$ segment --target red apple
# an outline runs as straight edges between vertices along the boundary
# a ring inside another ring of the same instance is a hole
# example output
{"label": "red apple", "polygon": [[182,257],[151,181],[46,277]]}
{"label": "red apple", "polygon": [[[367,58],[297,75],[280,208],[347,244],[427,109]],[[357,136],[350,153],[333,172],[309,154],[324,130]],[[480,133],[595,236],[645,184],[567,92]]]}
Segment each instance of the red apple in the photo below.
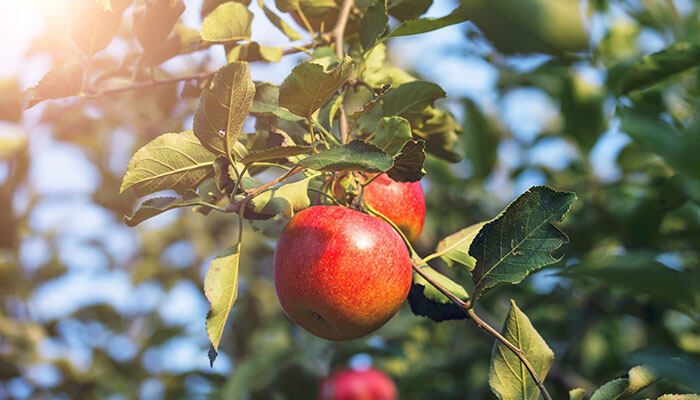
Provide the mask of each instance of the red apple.
{"label": "red apple", "polygon": [[425,216],[425,200],[423,190],[419,182],[407,183],[399,182],[395,181],[385,174],[382,174],[368,185],[364,188],[364,198],[366,203],[389,219],[398,226],[411,242],[415,242],[418,238],[423,228]]}
{"label": "red apple", "polygon": [[409,253],[399,234],[387,223],[379,219],[345,207],[329,206],[313,206],[298,213],[288,222],[277,243],[274,255],[274,281],[280,304],[290,319],[316,336],[335,341],[356,339],[374,331],[387,322],[398,310],[406,298],[411,285],[412,273]]}
{"label": "red apple", "polygon": [[398,391],[393,381],[381,371],[371,368],[363,370],[354,370],[350,369],[337,372],[330,377],[324,378],[321,383],[321,392],[319,400],[398,400]]}

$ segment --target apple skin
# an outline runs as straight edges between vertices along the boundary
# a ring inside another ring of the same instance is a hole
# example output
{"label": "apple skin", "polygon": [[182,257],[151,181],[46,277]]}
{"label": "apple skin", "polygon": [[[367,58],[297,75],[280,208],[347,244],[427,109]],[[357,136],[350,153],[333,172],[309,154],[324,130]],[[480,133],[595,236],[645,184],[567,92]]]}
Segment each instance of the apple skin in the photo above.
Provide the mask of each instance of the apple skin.
{"label": "apple skin", "polygon": [[356,370],[350,369],[338,371],[331,376],[322,380],[319,400],[398,400],[398,392],[396,386],[392,380],[382,372],[373,368],[362,370]]}
{"label": "apple skin", "polygon": [[290,319],[316,336],[333,341],[351,340],[367,335],[385,324],[398,310],[407,297],[412,278],[411,260],[405,244],[398,233],[387,223],[379,219],[345,207],[329,206],[313,206],[298,213],[289,222],[283,231],[275,248],[273,265],[275,286],[281,306]]}
{"label": "apple skin", "polygon": [[425,216],[425,199],[423,190],[419,182],[406,183],[394,181],[387,174],[382,174],[364,188],[364,199],[366,203],[397,225],[411,242],[415,242],[422,232]]}

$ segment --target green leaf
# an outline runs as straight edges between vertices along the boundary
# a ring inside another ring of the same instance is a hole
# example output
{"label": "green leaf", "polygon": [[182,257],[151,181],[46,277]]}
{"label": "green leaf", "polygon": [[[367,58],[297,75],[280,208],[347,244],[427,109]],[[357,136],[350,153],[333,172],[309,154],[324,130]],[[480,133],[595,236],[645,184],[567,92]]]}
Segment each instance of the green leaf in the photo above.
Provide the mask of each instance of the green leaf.
{"label": "green leaf", "polygon": [[167,133],[159,136],[139,149],[134,155],[127,166],[127,170],[120,189],[120,194],[131,187],[138,196],[142,196],[162,190],[174,190],[179,193],[184,193],[188,190],[195,190],[200,183],[214,173],[213,165],[217,156],[203,147],[192,131],[187,131],[180,133]]}
{"label": "green leaf", "polygon": [[496,123],[487,118],[481,111],[475,103],[468,99],[465,99],[466,122],[464,130],[465,140],[465,152],[474,169],[473,176],[478,179],[483,180],[490,174],[496,164],[498,143],[501,135]]}
{"label": "green leaf", "polygon": [[393,116],[395,117],[385,117],[380,120],[377,130],[374,132],[374,136],[370,142],[384,150],[388,154],[393,156],[400,152],[408,141],[412,139],[411,128],[407,120],[401,117]]}
{"label": "green leaf", "polygon": [[391,0],[388,5],[389,9],[389,14],[401,21],[416,19],[425,13],[433,3],[433,0]]}
{"label": "green leaf", "polygon": [[24,98],[25,107],[29,108],[42,101],[61,98],[78,95],[81,91],[83,78],[83,69],[80,65],[69,63],[60,66],[44,75],[44,76],[37,85],[25,91]]}
{"label": "green leaf", "polygon": [[377,39],[386,31],[388,24],[388,19],[386,5],[386,1],[377,1],[375,4],[369,7],[360,22],[359,29],[359,35],[360,43],[365,50],[372,48],[376,42]]}
{"label": "green leaf", "polygon": [[198,205],[202,205],[202,200],[197,193],[190,190],[187,190],[182,198],[174,197],[157,197],[149,198],[140,205],[137,208],[130,216],[125,216],[125,224],[132,227],[150,218],[172,209],[186,207],[192,207]]}
{"label": "green leaf", "polygon": [[428,107],[419,114],[413,114],[409,120],[412,126],[414,136],[424,139],[426,142],[426,151],[450,162],[459,162],[463,157],[459,148],[458,135],[462,133],[462,129],[453,117],[451,113],[445,111]]}
{"label": "green leaf", "polygon": [[331,71],[324,71],[323,66],[310,62],[305,62],[297,65],[289,76],[285,79],[280,87],[279,100],[279,105],[302,117],[311,118],[312,114],[332,97],[332,96],[351,76],[353,68],[351,58],[346,58],[341,65]]}
{"label": "green leaf", "polygon": [[248,64],[244,62],[234,62],[220,69],[214,76],[212,86],[204,90],[200,98],[200,103],[194,115],[194,132],[201,142],[211,151],[226,155],[226,134],[228,138],[228,143],[232,146],[236,143],[244,121],[251,109],[255,92],[255,86],[251,78]]}
{"label": "green leaf", "polygon": [[393,157],[393,165],[386,173],[394,180],[400,182],[418,182],[425,174],[423,167],[425,159],[425,141],[410,140],[405,144],[400,153]]}
{"label": "green leaf", "polygon": [[71,15],[73,16],[71,30],[71,37],[78,48],[89,57],[106,47],[111,41],[117,32],[121,24],[123,11],[131,4],[132,0],[115,0],[111,1],[103,0],[78,0],[71,5]]}
{"label": "green leaf", "polygon": [[303,38],[279,16],[270,9],[266,7],[262,0],[258,0],[258,5],[261,7],[267,18],[273,25],[289,38],[290,41],[302,40]]}
{"label": "green leaf", "polygon": [[619,400],[632,399],[638,392],[655,383],[659,379],[647,366],[637,366],[629,370],[627,377],[616,379],[605,384],[595,391],[589,400]]}
{"label": "green leaf", "polygon": [[419,113],[432,104],[435,100],[446,96],[446,93],[435,83],[424,81],[413,81],[404,83],[397,88],[390,91],[384,96],[383,106],[384,116],[392,116],[396,115],[405,116],[410,113]]}
{"label": "green leaf", "polygon": [[[489,370],[489,385],[496,396],[501,400],[511,400],[515,399],[530,400],[541,400],[541,394],[535,382],[517,356],[497,340],[493,348],[491,362]],[[528,318],[517,306],[515,302],[511,300],[511,308],[503,327],[501,334],[511,343],[522,351],[540,379],[544,381],[554,359],[554,354],[545,341],[534,328]]]}
{"label": "green leaf", "polygon": [[630,362],[638,364],[643,364],[651,370],[655,374],[667,381],[673,382],[681,387],[685,388],[689,391],[696,393],[700,393],[700,382],[697,378],[700,374],[700,362],[696,359],[691,358],[688,353],[681,353],[675,350],[659,348],[657,349],[646,349],[633,353],[630,357]]}
{"label": "green leaf", "polygon": [[210,350],[210,362],[213,364],[228,316],[233,305],[236,300],[238,292],[238,270],[241,244],[239,240],[237,244],[219,253],[211,263],[206,275],[204,283],[204,292],[210,304],[210,308],[206,318],[206,330],[213,349],[213,355]]}
{"label": "green leaf", "polygon": [[400,24],[390,35],[390,37],[395,37],[419,34],[436,30],[452,25],[464,22],[468,20],[469,16],[466,9],[462,7],[459,7],[447,15],[439,18],[424,18],[411,20],[407,20]]}
{"label": "green leaf", "polygon": [[585,30],[579,0],[492,0],[488,1],[476,0],[463,0],[462,5],[462,12],[469,17],[470,21],[476,24],[485,35],[495,46],[499,50],[506,53],[542,53],[558,55],[565,52],[572,52],[585,50],[589,47],[588,40],[588,35]]}
{"label": "green leaf", "polygon": [[357,121],[361,117],[366,114],[373,111],[377,105],[379,105],[385,94],[391,89],[391,85],[386,85],[379,90],[374,92],[370,101],[368,102],[360,109],[348,116],[349,120]]}
{"label": "green leaf", "polygon": [[282,158],[285,158],[309,153],[313,152],[314,146],[277,146],[256,151],[254,150],[249,152],[247,156],[244,157],[239,161],[244,164],[248,164],[260,161]]}
{"label": "green leaf", "polygon": [[376,146],[356,139],[345,145],[326,150],[310,156],[300,161],[299,165],[316,170],[327,171],[359,170],[372,173],[375,172],[386,172],[392,167],[393,163],[392,157]]}
{"label": "green leaf", "polygon": [[622,95],[634,90],[642,89],[658,83],[674,75],[700,65],[700,45],[688,42],[676,42],[665,49],[638,59],[620,62],[608,70],[607,86],[617,95]]}
{"label": "green leaf", "polygon": [[147,52],[153,49],[166,40],[180,16],[185,11],[185,6],[182,0],[148,0],[145,5],[140,7],[134,11],[133,18],[133,32],[143,49]]}
{"label": "green leaf", "polygon": [[143,54],[142,64],[152,66],[159,65],[168,60],[179,55],[187,54],[204,49],[211,45],[210,43],[202,42],[199,32],[180,23],[176,23],[170,36],[158,45],[151,51]]}
{"label": "green leaf", "polygon": [[287,218],[291,218],[295,212],[310,207],[310,200],[308,196],[308,185],[312,177],[308,177],[304,179],[293,183],[288,183],[262,193],[253,199],[249,204],[249,209],[256,214],[268,218],[280,214]]}
{"label": "green leaf", "polygon": [[231,1],[235,1],[244,4],[246,7],[250,5],[251,0],[204,0],[201,7],[200,12],[200,17],[204,18],[220,5],[226,2]]}
{"label": "green leaf", "polygon": [[13,122],[19,122],[22,116],[23,107],[22,106],[22,93],[20,89],[19,82],[15,79],[0,79],[0,120],[3,120]]}
{"label": "green leaf", "polygon": [[292,113],[288,110],[279,106],[278,100],[279,96],[279,88],[275,85],[265,82],[256,84],[256,92],[253,103],[251,114],[258,116],[259,115],[274,116],[284,120],[293,122],[306,120],[305,118]]}
{"label": "green leaf", "polygon": [[450,265],[455,262],[465,266],[470,270],[473,270],[476,264],[476,259],[469,255],[469,249],[473,240],[486,222],[481,222],[463,229],[441,240],[436,247],[436,253],[442,253],[441,257]]}
{"label": "green leaf", "polygon": [[249,11],[245,5],[234,1],[230,1],[220,5],[208,15],[207,15],[202,24],[201,35],[202,39],[206,41],[220,43],[233,42],[250,39],[251,33],[251,28],[254,15]]}
{"label": "green leaf", "polygon": [[581,388],[576,388],[569,391],[569,400],[584,400],[585,396],[586,390]]}
{"label": "green leaf", "polygon": [[518,283],[530,273],[544,266],[559,261],[550,254],[567,242],[569,238],[551,223],[563,220],[577,196],[573,193],[556,191],[545,186],[535,186],[512,202],[500,216],[484,225],[471,244],[469,254],[477,260],[472,276],[475,286],[473,297],[477,298],[486,290],[502,283]]}
{"label": "green leaf", "polygon": [[283,54],[284,47],[274,47],[262,46],[256,42],[251,42],[247,43],[234,45],[227,54],[227,58],[228,62],[241,61],[253,62],[260,61],[271,63],[276,63],[280,61]]}
{"label": "green leaf", "polygon": [[658,398],[657,400],[700,400],[700,395],[694,394],[667,394]]}
{"label": "green leaf", "polygon": [[[467,314],[453,303],[443,294],[418,274],[414,274],[411,288],[408,297],[409,304],[413,313],[416,315],[427,317],[437,322],[448,320],[461,319],[467,318]],[[424,272],[448,291],[462,300],[467,301],[469,296],[464,288],[444,275],[427,266],[424,266],[420,269]]]}

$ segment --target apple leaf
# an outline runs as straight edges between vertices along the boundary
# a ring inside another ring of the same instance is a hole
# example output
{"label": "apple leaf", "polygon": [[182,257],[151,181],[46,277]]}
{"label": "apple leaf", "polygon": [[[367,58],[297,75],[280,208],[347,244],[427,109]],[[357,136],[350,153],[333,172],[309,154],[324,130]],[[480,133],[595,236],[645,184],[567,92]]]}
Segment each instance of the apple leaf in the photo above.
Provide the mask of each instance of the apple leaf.
{"label": "apple leaf", "polygon": [[611,381],[603,385],[592,394],[590,400],[623,400],[636,398],[636,394],[656,382],[658,378],[647,366],[636,366],[628,371],[627,377],[619,378]]}
{"label": "apple leaf", "polygon": [[408,141],[412,139],[411,128],[407,120],[401,117],[393,116],[380,119],[378,127],[374,133],[375,135],[370,142],[384,150],[388,154],[393,156],[400,152]]}
{"label": "apple leaf", "polygon": [[476,264],[476,259],[469,255],[469,249],[473,240],[486,222],[479,222],[448,236],[439,242],[436,248],[436,253],[441,254],[441,258],[450,266],[456,263],[466,266],[469,270],[473,270]]}
{"label": "apple leaf", "polygon": [[167,133],[159,136],[139,149],[130,160],[120,190],[120,194],[131,187],[138,196],[142,196],[162,190],[173,190],[179,193],[184,193],[188,190],[194,190],[203,181],[214,174],[213,166],[217,156],[203,147],[192,131],[187,131],[180,133]]}
{"label": "apple leaf", "polygon": [[83,79],[83,67],[77,64],[69,63],[60,66],[46,73],[36,86],[26,90],[24,96],[24,101],[25,108],[29,108],[42,101],[61,98],[78,95],[81,91]]}
{"label": "apple leaf", "polygon": [[390,35],[390,37],[395,37],[413,35],[432,31],[456,24],[464,22],[469,19],[466,9],[459,7],[447,15],[439,18],[423,18],[403,21]]}
{"label": "apple leaf", "polygon": [[[492,356],[489,371],[489,386],[499,400],[521,399],[526,400],[541,400],[541,394],[536,384],[518,357],[500,342],[496,341],[492,351]],[[515,302],[511,300],[511,308],[503,327],[501,334],[511,343],[522,351],[540,379],[544,381],[554,359],[554,354],[542,337],[537,332],[526,315],[518,308]]]}
{"label": "apple leaf", "polygon": [[151,51],[144,53],[142,61],[143,64],[153,66],[158,65],[178,55],[187,54],[207,48],[212,43],[203,42],[198,31],[188,27],[180,23],[176,23],[171,34],[164,41],[160,43]]}
{"label": "apple leaf", "polygon": [[223,43],[240,41],[249,39],[251,35],[251,28],[254,15],[248,10],[246,6],[238,2],[232,1],[228,1],[218,6],[208,15],[207,15],[202,23],[201,36],[203,40],[210,42]]}
{"label": "apple leaf", "polygon": [[308,177],[299,181],[285,184],[263,192],[252,200],[248,205],[248,209],[256,214],[253,218],[267,219],[279,214],[287,218],[291,218],[294,213],[310,206],[310,200],[308,196],[308,185],[312,177]]}
{"label": "apple leaf", "polygon": [[384,96],[383,107],[384,116],[392,116],[396,115],[405,116],[410,113],[419,113],[424,109],[432,104],[435,100],[446,96],[444,90],[434,83],[425,81],[410,81],[402,84],[398,87],[390,91]]}
{"label": "apple leaf", "polygon": [[387,154],[378,147],[360,140],[356,139],[345,145],[332,148],[310,156],[300,161],[298,164],[311,169],[323,171],[332,171],[359,170],[372,173],[375,172],[386,172],[392,167],[393,163],[391,156]]}
{"label": "apple leaf", "polygon": [[425,13],[433,3],[433,0],[394,0],[389,2],[389,14],[401,21],[416,19]]}
{"label": "apple leaf", "polygon": [[154,197],[148,199],[138,206],[136,210],[129,216],[125,216],[125,224],[132,227],[152,217],[172,209],[185,207],[202,206],[206,206],[203,202],[203,200],[195,191],[189,190],[185,192],[182,198],[168,196],[164,197]]}
{"label": "apple leaf", "polygon": [[401,182],[418,182],[425,174],[423,167],[425,156],[425,142],[421,140],[409,140],[397,155],[393,157],[393,165],[387,172],[388,176],[396,181]]}
{"label": "apple leaf", "polygon": [[241,61],[253,62],[258,61],[262,61],[270,63],[276,63],[280,61],[283,54],[284,47],[276,47],[262,46],[256,42],[249,42],[247,43],[234,45],[227,53],[227,58],[228,62]]}
{"label": "apple leaf", "polygon": [[376,106],[378,106],[386,93],[391,89],[391,85],[386,85],[379,90],[374,92],[371,100],[367,103],[360,109],[348,116],[349,120],[356,121],[361,117],[366,114],[374,110]]}
{"label": "apple leaf", "polygon": [[359,37],[362,48],[366,50],[372,48],[376,42],[377,39],[386,31],[388,24],[388,17],[385,1],[378,1],[368,8],[359,25]]}
{"label": "apple leaf", "polygon": [[[418,274],[414,274],[411,288],[408,297],[409,304],[413,313],[416,315],[427,317],[437,322],[448,320],[461,319],[468,318],[467,314],[453,303],[443,294]],[[424,266],[420,268],[434,280],[457,297],[465,301],[469,299],[469,296],[463,287],[444,275],[427,266]]]}
{"label": "apple leaf", "polygon": [[71,36],[73,41],[80,50],[89,57],[103,49],[110,43],[120,27],[123,13],[133,0],[115,0],[111,1],[103,0],[78,0],[73,4],[71,4],[72,19],[71,28]]}
{"label": "apple leaf", "polygon": [[232,147],[236,143],[245,119],[252,108],[253,99],[255,94],[255,86],[251,78],[248,63],[242,62],[233,62],[220,69],[214,76],[212,86],[204,90],[200,98],[200,103],[194,115],[194,132],[204,146],[214,152],[225,155],[227,151],[226,146],[226,135],[228,135],[228,142]]}
{"label": "apple leaf", "polygon": [[657,400],[700,400],[700,395],[696,394],[667,394],[658,398]]}
{"label": "apple leaf", "polygon": [[284,108],[279,106],[278,100],[279,96],[279,88],[275,85],[265,82],[256,83],[256,91],[252,107],[251,114],[257,116],[273,116],[288,121],[294,122],[306,120],[305,118],[297,115]]}
{"label": "apple leaf", "polygon": [[280,87],[279,98],[279,105],[298,115],[308,119],[319,108],[330,99],[335,92],[348,80],[352,73],[353,67],[351,59],[347,57],[337,68],[325,72],[322,65],[311,62],[304,62],[295,67],[290,75],[286,77]]}
{"label": "apple leaf", "polygon": [[266,7],[262,0],[258,0],[258,5],[261,7],[267,18],[275,27],[288,37],[290,41],[302,40],[303,38],[279,16],[270,9]]}
{"label": "apple leaf", "polygon": [[577,388],[569,390],[569,400],[584,400],[585,398],[586,390],[582,388]]}
{"label": "apple leaf", "polygon": [[185,5],[182,0],[168,1],[150,0],[133,12],[133,32],[143,49],[147,52],[153,49],[166,40],[180,16],[185,11]]}
{"label": "apple leaf", "polygon": [[3,120],[13,122],[17,122],[21,119],[23,110],[22,103],[22,94],[19,83],[16,79],[0,79],[0,120]]}
{"label": "apple leaf", "polygon": [[220,252],[213,260],[206,274],[204,282],[204,289],[205,295],[211,306],[206,318],[206,329],[211,345],[209,353],[210,362],[212,365],[218,353],[218,348],[228,316],[233,305],[236,300],[238,292],[238,270],[241,244],[240,241],[231,247]]}
{"label": "apple leaf", "polygon": [[654,54],[647,55],[639,59],[624,61],[613,66],[608,71],[607,86],[618,96],[634,90],[646,88],[659,82],[671,76],[700,65],[700,45],[688,42],[677,42]]}
{"label": "apple leaf", "polygon": [[275,147],[271,147],[256,151],[250,151],[247,156],[241,159],[240,162],[244,164],[249,164],[255,162],[280,158],[283,158],[312,153],[315,146],[277,146]]}
{"label": "apple leaf", "polygon": [[557,261],[552,255],[553,251],[568,242],[568,237],[551,223],[563,220],[577,196],[573,193],[556,191],[545,186],[535,186],[513,201],[496,219],[485,224],[474,239],[469,250],[469,255],[477,260],[472,276],[475,285],[474,298],[478,298],[486,290],[502,283],[518,283],[531,272]]}

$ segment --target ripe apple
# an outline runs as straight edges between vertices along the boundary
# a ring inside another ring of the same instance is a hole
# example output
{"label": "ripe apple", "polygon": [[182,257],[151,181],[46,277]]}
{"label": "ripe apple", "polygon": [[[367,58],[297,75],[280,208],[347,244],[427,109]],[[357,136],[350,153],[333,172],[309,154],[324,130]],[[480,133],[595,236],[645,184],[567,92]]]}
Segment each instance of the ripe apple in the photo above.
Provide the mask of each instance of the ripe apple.
{"label": "ripe apple", "polygon": [[398,392],[395,384],[390,378],[380,371],[370,367],[369,369],[359,370],[348,369],[339,371],[329,377],[322,379],[319,400],[398,400]]}
{"label": "ripe apple", "polygon": [[313,206],[298,213],[289,222],[283,231],[276,245],[273,264],[275,286],[281,306],[290,319],[313,334],[325,339],[338,341],[355,339],[367,335],[385,324],[398,310],[406,298],[411,285],[412,273],[409,253],[399,234],[387,223],[379,219],[345,207],[329,206]]}
{"label": "ripe apple", "polygon": [[364,201],[377,211],[385,216],[398,226],[411,242],[415,242],[418,238],[423,228],[425,216],[425,200],[423,190],[419,182],[406,183],[395,181],[385,174],[382,174],[368,185],[364,189]]}

